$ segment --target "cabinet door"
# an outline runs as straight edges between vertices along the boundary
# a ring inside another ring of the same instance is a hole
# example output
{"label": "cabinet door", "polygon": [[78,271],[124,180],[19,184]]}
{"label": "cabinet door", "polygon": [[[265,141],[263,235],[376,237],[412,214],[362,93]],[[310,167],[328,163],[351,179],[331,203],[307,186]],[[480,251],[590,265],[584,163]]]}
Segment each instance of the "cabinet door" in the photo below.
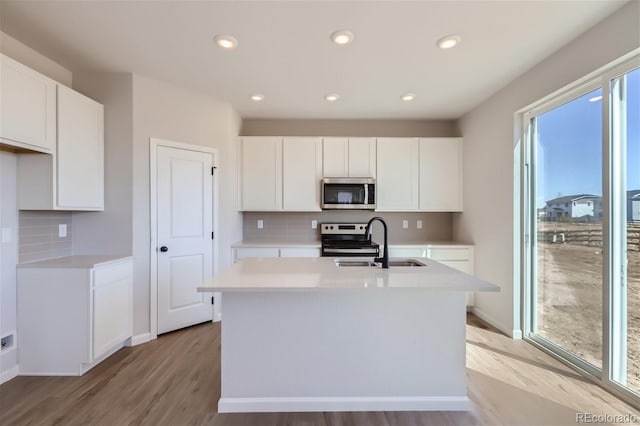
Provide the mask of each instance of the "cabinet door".
{"label": "cabinet door", "polygon": [[427,248],[418,246],[414,247],[396,247],[390,246],[389,251],[390,257],[412,258],[419,257],[427,257]]}
{"label": "cabinet door", "polygon": [[306,257],[313,258],[321,256],[321,252],[320,248],[305,248],[301,247],[297,248],[290,247],[280,248],[280,257]]}
{"label": "cabinet door", "polygon": [[376,138],[350,138],[348,146],[348,161],[349,177],[367,177],[376,178]]}
{"label": "cabinet door", "polygon": [[322,140],[318,138],[284,138],[283,143],[283,210],[288,211],[320,211],[320,183],[322,176]]}
{"label": "cabinet door", "polygon": [[245,258],[254,257],[266,257],[264,258],[273,257],[279,257],[279,249],[275,247],[246,247],[242,248],[237,248],[233,250],[235,250],[234,263]]}
{"label": "cabinet door", "polygon": [[420,140],[420,211],[462,211],[462,138],[426,138]]}
{"label": "cabinet door", "polygon": [[243,137],[241,141],[241,190],[242,210],[269,211],[275,211],[282,210],[282,139],[277,137]]}
{"label": "cabinet door", "polygon": [[347,138],[323,138],[323,177],[349,177],[349,142]]}
{"label": "cabinet door", "polygon": [[418,138],[378,138],[377,143],[377,189],[377,211],[414,211],[418,209],[419,147]]}
{"label": "cabinet door", "polygon": [[93,338],[92,351],[94,360],[132,336],[132,297],[133,265],[131,261],[114,265],[93,269]]}
{"label": "cabinet door", "polygon": [[77,210],[104,210],[104,204],[104,114],[102,105],[83,95],[64,86],[58,85],[58,141],[56,166],[57,186],[57,208]]}
{"label": "cabinet door", "polygon": [[41,152],[50,153],[55,149],[56,135],[56,83],[52,80],[2,54],[1,58],[0,81],[0,100],[0,109],[1,113],[0,126],[0,143]]}

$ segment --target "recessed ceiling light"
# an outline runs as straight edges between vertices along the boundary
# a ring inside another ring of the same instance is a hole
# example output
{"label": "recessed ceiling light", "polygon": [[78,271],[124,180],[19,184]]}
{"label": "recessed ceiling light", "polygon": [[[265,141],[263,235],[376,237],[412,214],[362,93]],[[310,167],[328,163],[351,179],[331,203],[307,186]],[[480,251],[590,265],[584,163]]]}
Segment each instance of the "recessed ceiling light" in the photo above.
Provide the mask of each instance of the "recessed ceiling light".
{"label": "recessed ceiling light", "polygon": [[589,102],[596,102],[602,100],[602,95],[598,95],[600,96],[596,96],[589,99]]}
{"label": "recessed ceiling light", "polygon": [[404,101],[411,101],[415,99],[416,97],[416,95],[412,93],[408,93],[403,95],[402,95],[401,99]]}
{"label": "recessed ceiling light", "polygon": [[335,32],[331,34],[331,40],[336,44],[340,45],[344,45],[348,44],[352,42],[354,38],[354,34],[351,32],[347,30],[342,30],[338,31],[335,31]]}
{"label": "recessed ceiling light", "polygon": [[217,45],[226,50],[231,50],[235,49],[238,45],[238,40],[233,37],[229,35],[217,35],[213,38]]}
{"label": "recessed ceiling light", "polygon": [[461,40],[460,36],[456,35],[449,35],[444,37],[443,37],[436,42],[437,46],[442,49],[447,49],[452,48],[459,44]]}
{"label": "recessed ceiling light", "polygon": [[259,102],[263,100],[264,99],[264,95],[262,94],[254,94],[250,96],[250,98],[252,101]]}
{"label": "recessed ceiling light", "polygon": [[325,99],[330,102],[334,102],[338,100],[341,97],[337,94],[329,94],[325,96]]}

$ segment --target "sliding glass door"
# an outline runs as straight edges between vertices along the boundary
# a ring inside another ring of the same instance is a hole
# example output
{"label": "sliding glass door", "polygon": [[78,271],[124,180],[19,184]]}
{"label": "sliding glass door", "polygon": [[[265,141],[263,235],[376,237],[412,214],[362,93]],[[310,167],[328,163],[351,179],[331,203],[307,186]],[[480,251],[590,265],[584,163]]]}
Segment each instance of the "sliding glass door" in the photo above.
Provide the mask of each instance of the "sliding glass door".
{"label": "sliding glass door", "polygon": [[526,218],[523,227],[525,262],[525,337],[568,361],[601,381],[603,385],[640,404],[640,71],[637,58],[602,72],[600,76],[561,94],[541,102],[523,116],[525,148],[523,167]]}
{"label": "sliding glass door", "polygon": [[602,290],[603,286],[602,225],[602,90],[598,88],[575,97],[539,114],[532,118],[532,136],[534,160],[534,185],[536,205],[536,219],[534,223],[535,267],[534,333],[546,342],[599,369],[602,367]]}

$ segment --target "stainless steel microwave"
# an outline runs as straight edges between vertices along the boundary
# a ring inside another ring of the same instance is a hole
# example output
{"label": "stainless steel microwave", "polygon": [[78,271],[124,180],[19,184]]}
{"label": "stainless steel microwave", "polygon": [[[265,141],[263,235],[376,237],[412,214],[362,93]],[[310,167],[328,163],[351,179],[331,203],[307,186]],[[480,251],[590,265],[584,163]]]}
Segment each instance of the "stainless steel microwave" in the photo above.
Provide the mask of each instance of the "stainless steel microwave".
{"label": "stainless steel microwave", "polygon": [[375,179],[371,178],[326,178],[322,180],[322,209],[350,209],[373,210],[376,208],[376,202]]}

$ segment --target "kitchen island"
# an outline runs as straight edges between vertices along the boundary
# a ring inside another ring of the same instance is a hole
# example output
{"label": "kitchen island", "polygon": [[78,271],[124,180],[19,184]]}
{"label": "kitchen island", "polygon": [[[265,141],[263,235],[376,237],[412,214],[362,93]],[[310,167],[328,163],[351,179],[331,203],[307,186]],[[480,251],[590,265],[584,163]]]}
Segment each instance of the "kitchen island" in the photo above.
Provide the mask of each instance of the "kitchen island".
{"label": "kitchen island", "polygon": [[243,260],[197,289],[202,292],[222,292],[221,395],[218,406],[219,412],[377,411],[467,410],[465,351],[465,291],[498,291],[499,287],[426,258],[417,259],[426,266],[381,268],[366,266],[339,266],[334,258],[251,258]]}

